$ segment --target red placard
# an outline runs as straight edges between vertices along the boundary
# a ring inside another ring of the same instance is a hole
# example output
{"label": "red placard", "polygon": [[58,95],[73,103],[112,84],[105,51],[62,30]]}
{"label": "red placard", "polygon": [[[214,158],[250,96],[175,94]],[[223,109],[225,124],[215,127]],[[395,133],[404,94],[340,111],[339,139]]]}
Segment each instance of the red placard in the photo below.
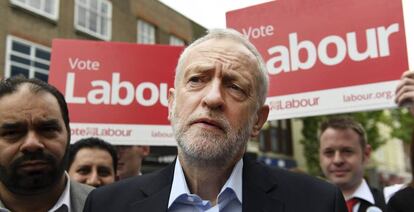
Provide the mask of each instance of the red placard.
{"label": "red placard", "polygon": [[173,87],[174,71],[179,55],[184,48],[178,47],[155,45],[144,45],[124,43],[69,40],[55,39],[52,45],[52,55],[49,82],[54,85],[64,94],[69,107],[71,123],[78,131],[72,129],[72,135],[81,137],[92,136],[108,136],[119,143],[129,143],[151,144],[151,136],[147,136],[142,142],[135,142],[143,137],[138,132],[152,126],[153,128],[166,127],[166,132],[147,132],[153,135],[157,134],[156,139],[166,139],[167,144],[173,138],[169,128],[167,101],[168,89]]}
{"label": "red placard", "polygon": [[[304,0],[279,0],[251,7],[233,11],[227,13],[227,26],[233,28],[247,35],[261,53],[266,63],[270,77],[269,92],[269,97],[290,95],[376,83],[387,82],[399,79],[402,72],[408,69],[408,63],[402,3],[401,0],[351,0],[347,1],[335,0],[320,0],[316,1]],[[333,109],[325,112],[319,111],[315,114],[332,113]]]}

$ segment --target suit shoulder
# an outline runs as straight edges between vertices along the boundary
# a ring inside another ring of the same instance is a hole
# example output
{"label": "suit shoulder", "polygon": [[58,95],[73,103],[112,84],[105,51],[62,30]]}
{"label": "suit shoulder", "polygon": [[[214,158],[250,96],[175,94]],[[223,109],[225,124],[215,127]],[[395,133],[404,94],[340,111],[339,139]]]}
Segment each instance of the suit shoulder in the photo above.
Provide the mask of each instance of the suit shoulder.
{"label": "suit shoulder", "polygon": [[155,172],[139,176],[132,177],[125,179],[119,181],[96,189],[93,193],[96,193],[100,195],[109,194],[113,199],[113,194],[115,193],[120,194],[120,193],[124,194],[133,193],[135,194],[149,186],[153,184],[157,184],[160,182],[155,179],[159,178],[162,173],[163,172],[157,171]]}
{"label": "suit shoulder", "polygon": [[286,181],[296,181],[303,182],[303,184],[307,184],[320,186],[324,186],[334,188],[335,186],[320,178],[311,176],[303,173],[297,173],[286,170],[285,170],[278,168],[271,168],[273,173],[281,180]]}
{"label": "suit shoulder", "polygon": [[88,195],[88,194],[95,188],[84,184],[81,184],[75,181],[70,180],[69,182],[70,184],[70,191],[71,207],[74,212],[82,211],[83,208]]}
{"label": "suit shoulder", "polygon": [[297,173],[282,169],[273,167],[270,167],[259,162],[256,162],[256,166],[262,167],[260,168],[266,171],[263,172],[266,173],[274,179],[280,188],[295,189],[306,191],[307,190],[318,192],[322,192],[333,193],[337,192],[337,187],[333,185],[322,179],[305,174]]}
{"label": "suit shoulder", "polygon": [[71,179],[70,184],[72,192],[78,194],[82,194],[86,195],[90,193],[94,188],[94,187],[84,184],[79,183],[75,181],[72,181]]}
{"label": "suit shoulder", "polygon": [[339,212],[346,211],[345,203],[341,192],[337,187],[323,180],[304,174],[296,173],[278,168],[270,167],[258,162],[253,162],[251,163],[246,163],[246,167],[243,180],[246,184],[245,188],[249,191],[264,191],[268,197],[274,200],[277,200],[283,204],[286,211],[311,211],[326,212],[335,211]]}
{"label": "suit shoulder", "polygon": [[84,211],[124,211],[129,205],[142,200],[153,194],[158,192],[170,185],[170,176],[172,180],[172,173],[170,173],[170,168],[167,167],[159,171],[126,179],[104,186],[97,188],[90,193],[87,200]]}

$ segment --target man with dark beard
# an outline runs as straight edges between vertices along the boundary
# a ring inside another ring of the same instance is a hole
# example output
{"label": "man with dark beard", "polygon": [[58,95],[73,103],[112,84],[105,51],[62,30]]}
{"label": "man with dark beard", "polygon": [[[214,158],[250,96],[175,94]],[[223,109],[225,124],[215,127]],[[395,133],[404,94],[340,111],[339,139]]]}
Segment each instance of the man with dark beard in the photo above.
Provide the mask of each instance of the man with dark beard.
{"label": "man with dark beard", "polygon": [[67,152],[70,139],[69,119],[67,106],[63,96],[57,89],[39,80],[18,77],[0,81],[0,212],[11,211],[15,212],[26,211],[34,212],[41,211],[77,212],[82,211],[84,202],[88,193],[92,188],[70,181],[64,169],[67,158]]}
{"label": "man with dark beard", "polygon": [[277,169],[273,169],[244,157],[248,138],[257,136],[268,115],[269,108],[265,103],[267,92],[268,78],[264,62],[254,46],[238,32],[229,29],[213,30],[186,48],[180,57],[176,70],[174,89],[170,89],[169,102],[170,119],[178,146],[178,156],[176,161],[168,167],[158,172],[132,178],[92,191],[85,205],[85,211],[177,211],[181,212],[192,211],[219,211],[223,212],[250,211],[335,212],[346,211],[345,203],[339,189],[325,182],[311,177]]}

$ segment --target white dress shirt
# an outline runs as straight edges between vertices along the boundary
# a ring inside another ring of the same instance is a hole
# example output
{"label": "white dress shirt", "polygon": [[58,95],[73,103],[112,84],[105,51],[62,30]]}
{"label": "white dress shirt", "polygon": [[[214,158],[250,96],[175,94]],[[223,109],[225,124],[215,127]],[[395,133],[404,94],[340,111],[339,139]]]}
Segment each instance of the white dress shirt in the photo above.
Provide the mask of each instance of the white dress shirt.
{"label": "white dress shirt", "polygon": [[[370,189],[364,178],[361,183],[355,192],[350,196],[345,199],[348,200],[352,198],[355,198],[362,199],[374,205],[375,203],[375,201]],[[359,201],[353,208],[353,212],[357,212],[361,204]]]}
{"label": "white dress shirt", "polygon": [[182,168],[178,158],[177,158],[174,172],[173,181],[168,204],[168,212],[233,212],[242,211],[242,181],[243,159],[239,160],[233,169],[231,175],[222,188],[217,198],[217,204],[214,206],[211,205],[210,201],[201,199],[198,195],[190,193],[185,178]]}

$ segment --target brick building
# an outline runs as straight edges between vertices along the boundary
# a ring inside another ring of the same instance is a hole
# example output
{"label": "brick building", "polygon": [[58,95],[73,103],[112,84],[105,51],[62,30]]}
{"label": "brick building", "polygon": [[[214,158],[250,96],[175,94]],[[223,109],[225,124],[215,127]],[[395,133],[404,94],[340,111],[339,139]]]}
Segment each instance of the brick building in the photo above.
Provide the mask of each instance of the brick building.
{"label": "brick building", "polygon": [[[180,14],[157,0],[0,0],[0,68],[0,79],[20,74],[30,77],[34,77],[48,81],[52,38],[58,38],[127,42],[134,43],[181,45],[186,45],[204,34],[206,29],[198,24]],[[294,155],[290,120],[268,122],[259,137],[251,142],[248,150],[270,165],[286,167],[292,167],[296,166]],[[174,160],[176,151],[175,147],[152,147],[151,154],[144,162],[144,168],[151,170],[158,168],[160,164],[164,164]]]}
{"label": "brick building", "polygon": [[[46,81],[48,80],[52,39],[59,38],[127,42],[136,43],[176,45],[186,45],[204,34],[206,29],[198,24],[180,14],[157,0],[0,0],[0,78],[5,78],[16,75],[22,74],[30,78],[34,77]],[[158,168],[175,159],[176,147],[152,147],[150,156],[144,162],[144,173]]]}
{"label": "brick building", "polygon": [[114,41],[137,43],[151,43],[177,45],[186,45],[202,35],[206,31],[203,27],[156,0],[63,0],[1,0],[0,5],[0,68],[0,77],[8,77],[19,74],[29,77],[35,77],[47,81],[50,58],[51,43],[53,38],[65,38],[91,40]]}

